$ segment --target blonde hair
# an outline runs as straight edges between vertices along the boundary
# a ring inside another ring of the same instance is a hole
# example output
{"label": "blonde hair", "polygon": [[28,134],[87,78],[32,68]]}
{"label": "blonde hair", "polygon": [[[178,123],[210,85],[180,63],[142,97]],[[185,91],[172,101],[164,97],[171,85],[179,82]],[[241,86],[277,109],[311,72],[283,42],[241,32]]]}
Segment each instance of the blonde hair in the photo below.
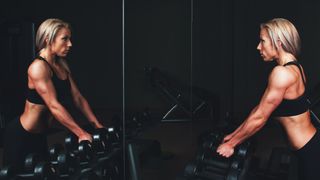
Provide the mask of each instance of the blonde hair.
{"label": "blonde hair", "polygon": [[297,30],[293,24],[289,21],[285,19],[281,18],[276,18],[260,25],[261,30],[262,28],[266,29],[268,33],[270,38],[271,38],[273,47],[277,47],[278,49],[278,46],[276,42],[279,40],[281,42],[283,50],[285,51],[292,54],[296,57],[299,55],[301,46],[301,42],[299,34]]}
{"label": "blonde hair", "polygon": [[[51,44],[53,41],[57,33],[60,29],[65,28],[69,29],[71,32],[71,28],[70,24],[59,19],[51,18],[52,19],[48,19],[43,22],[42,22],[37,31],[36,38],[36,47],[38,51],[39,51],[44,48],[49,44]],[[48,44],[47,44],[46,39],[48,39]]]}

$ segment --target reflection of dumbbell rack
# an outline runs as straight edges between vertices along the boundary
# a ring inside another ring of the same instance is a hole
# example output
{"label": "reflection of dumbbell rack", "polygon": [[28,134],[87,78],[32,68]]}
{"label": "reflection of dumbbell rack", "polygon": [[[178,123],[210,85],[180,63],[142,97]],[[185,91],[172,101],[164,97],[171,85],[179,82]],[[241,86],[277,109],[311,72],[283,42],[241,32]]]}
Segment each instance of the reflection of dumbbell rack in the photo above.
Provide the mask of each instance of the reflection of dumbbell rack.
{"label": "reflection of dumbbell rack", "polygon": [[105,179],[120,180],[121,176],[120,172],[122,168],[120,164],[122,157],[122,149],[120,145],[120,138],[118,134],[114,128],[110,127],[107,129],[103,128],[94,130],[95,131],[90,133],[93,135],[93,139],[92,143],[88,143],[88,141],[81,142],[75,150],[74,146],[75,142],[74,136],[67,136],[65,140],[66,141],[65,145],[68,150],[66,151],[72,151],[74,155],[78,157],[76,171],[67,179]]}
{"label": "reflection of dumbbell rack", "polygon": [[115,136],[116,133],[111,130],[102,129],[98,129],[92,132],[93,138],[93,142],[85,141],[78,143],[78,139],[72,134],[68,135],[65,139],[65,146],[58,144],[53,145],[49,150],[49,155],[48,159],[42,158],[36,154],[31,154],[26,157],[24,168],[20,170],[16,169],[12,166],[2,168],[0,172],[0,179],[22,179],[20,180],[29,179],[44,179],[48,180],[52,179],[79,180],[96,180],[100,179],[117,180],[122,180],[122,165],[120,164],[122,161],[122,151],[120,139]]}
{"label": "reflection of dumbbell rack", "polygon": [[[208,105],[208,103],[202,99],[192,94],[190,95],[185,95],[187,94],[180,90],[182,89],[177,87],[177,85],[172,85],[169,80],[163,73],[158,70],[160,69],[147,67],[145,69],[146,74],[149,79],[152,86],[156,88],[168,99],[172,102],[172,106],[171,107],[165,114],[162,118],[162,122],[178,122],[191,121],[194,116],[203,108]],[[179,111],[179,110],[183,112],[187,117],[178,119],[176,117],[174,118],[170,118],[173,114]],[[192,104],[191,101],[191,96],[193,96],[192,99]]]}
{"label": "reflection of dumbbell rack", "polygon": [[44,161],[38,154],[32,153],[27,155],[24,162],[24,167],[21,169],[12,164],[13,165],[7,165],[0,170],[0,179],[7,180],[17,180],[40,179],[38,180],[45,179],[52,180],[57,178],[57,175],[54,167],[49,163]]}

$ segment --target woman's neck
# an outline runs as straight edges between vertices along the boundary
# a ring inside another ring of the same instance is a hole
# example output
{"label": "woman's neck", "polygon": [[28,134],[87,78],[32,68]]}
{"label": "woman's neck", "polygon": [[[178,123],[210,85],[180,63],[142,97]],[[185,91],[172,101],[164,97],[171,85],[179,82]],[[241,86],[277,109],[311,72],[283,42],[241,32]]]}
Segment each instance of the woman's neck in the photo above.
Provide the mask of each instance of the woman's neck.
{"label": "woman's neck", "polygon": [[39,56],[43,57],[49,64],[55,64],[56,62],[56,58],[54,54],[50,53],[48,49],[43,49],[39,52]]}
{"label": "woman's neck", "polygon": [[279,65],[283,65],[289,62],[296,60],[296,57],[290,53],[284,52],[279,54],[279,59],[278,57],[277,61]]}

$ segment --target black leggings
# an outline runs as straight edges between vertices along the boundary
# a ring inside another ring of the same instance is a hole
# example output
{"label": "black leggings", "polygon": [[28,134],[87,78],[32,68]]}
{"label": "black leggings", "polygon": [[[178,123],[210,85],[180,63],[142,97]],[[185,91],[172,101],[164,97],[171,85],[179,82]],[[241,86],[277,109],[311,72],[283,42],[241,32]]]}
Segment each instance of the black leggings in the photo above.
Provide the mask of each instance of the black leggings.
{"label": "black leggings", "polygon": [[320,178],[320,172],[319,174],[320,168],[319,164],[320,162],[320,134],[318,129],[316,133],[313,137],[312,137],[308,143],[300,149],[296,151],[295,152],[298,158],[299,172],[299,180],[319,180]]}
{"label": "black leggings", "polygon": [[24,165],[24,161],[26,156],[31,153],[35,153],[39,154],[43,159],[47,158],[47,153],[48,149],[47,144],[47,137],[45,133],[31,133],[25,130],[22,126],[19,118],[15,118],[15,119],[11,121],[5,129],[4,140],[3,164],[4,165],[10,165],[14,166],[19,169],[22,169]]}

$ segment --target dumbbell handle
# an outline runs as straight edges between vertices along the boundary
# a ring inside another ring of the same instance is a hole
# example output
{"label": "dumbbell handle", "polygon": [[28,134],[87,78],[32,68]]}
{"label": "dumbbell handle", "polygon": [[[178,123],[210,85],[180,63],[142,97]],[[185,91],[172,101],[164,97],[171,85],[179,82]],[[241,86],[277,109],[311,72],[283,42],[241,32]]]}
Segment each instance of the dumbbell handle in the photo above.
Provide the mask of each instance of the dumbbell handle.
{"label": "dumbbell handle", "polygon": [[212,166],[217,168],[224,169],[229,169],[230,165],[228,162],[223,162],[213,159],[207,160],[209,159],[204,159],[200,162],[203,163],[204,163],[204,164]]}
{"label": "dumbbell handle", "polygon": [[208,171],[203,171],[196,173],[196,177],[199,176],[197,177],[203,178],[207,180],[225,180],[225,176],[224,174],[216,173]]}
{"label": "dumbbell handle", "polygon": [[216,174],[226,175],[228,171],[228,169],[222,169],[218,167],[212,166],[208,165],[210,166],[206,166],[204,169],[207,171],[209,171]]}

